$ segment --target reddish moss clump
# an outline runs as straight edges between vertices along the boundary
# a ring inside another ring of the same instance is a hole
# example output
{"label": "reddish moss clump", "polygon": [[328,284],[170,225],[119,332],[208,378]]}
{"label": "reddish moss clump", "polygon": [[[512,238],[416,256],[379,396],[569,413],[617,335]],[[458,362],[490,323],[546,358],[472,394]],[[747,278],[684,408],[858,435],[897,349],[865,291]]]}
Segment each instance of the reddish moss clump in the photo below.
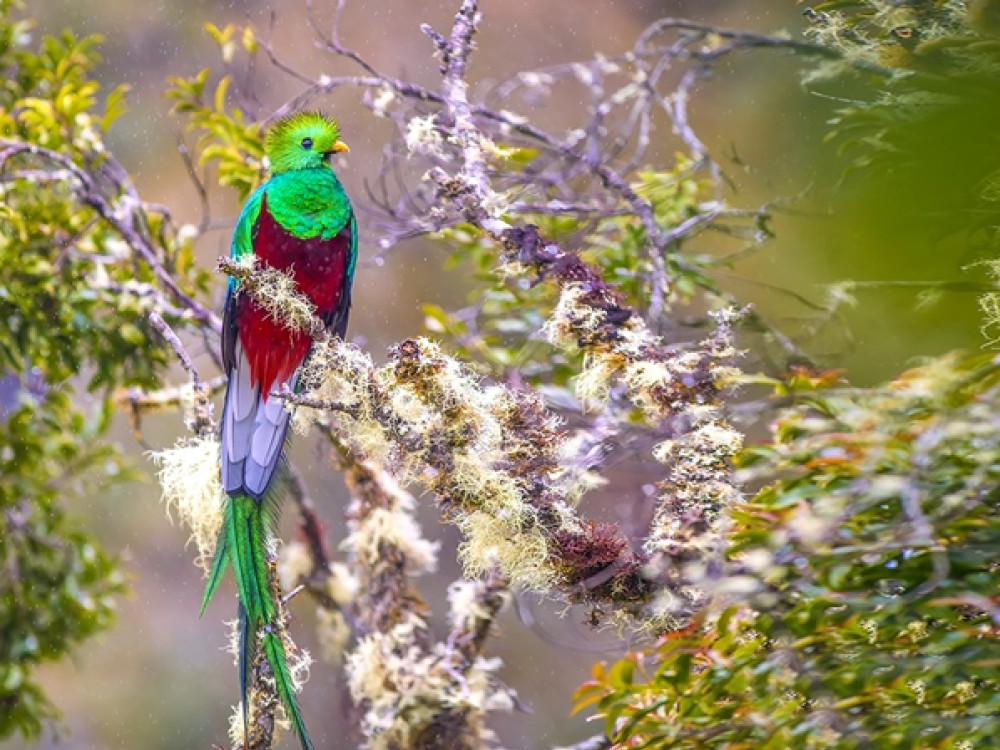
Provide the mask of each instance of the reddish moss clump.
{"label": "reddish moss clump", "polygon": [[[598,605],[602,602],[613,601],[627,609],[635,605],[641,606],[650,601],[657,585],[655,581],[643,574],[647,559],[632,549],[628,539],[616,525],[591,522],[584,523],[582,531],[559,530],[551,539],[553,556],[557,558],[556,566],[564,577],[565,585],[577,588],[570,592],[570,601]],[[593,614],[595,627],[603,618],[601,610],[594,610]]]}

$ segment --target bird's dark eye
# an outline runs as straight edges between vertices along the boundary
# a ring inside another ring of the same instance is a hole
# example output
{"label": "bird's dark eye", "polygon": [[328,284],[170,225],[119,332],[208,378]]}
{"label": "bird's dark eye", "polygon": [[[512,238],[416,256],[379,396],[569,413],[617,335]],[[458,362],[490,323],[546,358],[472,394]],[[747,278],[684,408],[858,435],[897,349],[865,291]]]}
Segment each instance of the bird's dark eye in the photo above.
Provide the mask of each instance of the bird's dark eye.
{"label": "bird's dark eye", "polygon": [[311,149],[313,143],[312,139],[307,137],[308,138],[303,138],[301,142],[301,146],[305,149]]}

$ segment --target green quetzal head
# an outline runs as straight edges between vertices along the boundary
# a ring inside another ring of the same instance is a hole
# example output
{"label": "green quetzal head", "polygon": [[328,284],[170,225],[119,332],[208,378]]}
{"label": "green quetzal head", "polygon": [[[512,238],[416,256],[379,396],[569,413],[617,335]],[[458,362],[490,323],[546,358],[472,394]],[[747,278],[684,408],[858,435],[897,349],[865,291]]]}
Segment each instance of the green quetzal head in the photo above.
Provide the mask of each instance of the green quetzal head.
{"label": "green quetzal head", "polygon": [[268,132],[265,141],[265,151],[270,163],[271,174],[279,174],[295,170],[318,168],[324,166],[333,154],[349,150],[347,145],[340,140],[339,126],[335,121],[317,112],[305,112],[292,115],[275,123]]}

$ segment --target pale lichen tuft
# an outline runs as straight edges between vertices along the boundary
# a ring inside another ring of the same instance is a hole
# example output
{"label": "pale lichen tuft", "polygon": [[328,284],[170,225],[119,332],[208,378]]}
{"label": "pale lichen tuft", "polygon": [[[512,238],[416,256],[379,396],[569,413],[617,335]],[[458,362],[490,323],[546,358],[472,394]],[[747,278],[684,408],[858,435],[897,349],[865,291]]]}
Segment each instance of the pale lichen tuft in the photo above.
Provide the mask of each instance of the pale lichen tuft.
{"label": "pale lichen tuft", "polygon": [[174,447],[151,453],[151,458],[160,467],[157,474],[162,490],[162,496],[169,514],[171,510],[176,511],[185,525],[189,528],[198,551],[196,562],[199,566],[207,570],[215,550],[216,540],[223,521],[223,515],[226,499],[219,476],[220,445],[217,438],[213,435],[185,439],[177,443]]}

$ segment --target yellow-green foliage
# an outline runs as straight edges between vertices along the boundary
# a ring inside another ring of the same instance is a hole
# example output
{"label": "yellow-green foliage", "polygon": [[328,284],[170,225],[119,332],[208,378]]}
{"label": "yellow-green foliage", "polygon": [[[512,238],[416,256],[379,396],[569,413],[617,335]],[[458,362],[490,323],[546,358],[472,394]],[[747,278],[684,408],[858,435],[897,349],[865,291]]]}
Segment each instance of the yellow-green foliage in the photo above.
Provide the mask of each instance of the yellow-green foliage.
{"label": "yellow-green foliage", "polygon": [[[30,20],[19,18],[24,5],[17,0],[0,0],[0,172],[0,266],[4,270],[0,291],[0,364],[6,401],[0,413],[0,693],[0,741],[16,733],[33,739],[57,713],[36,681],[35,668],[42,662],[61,658],[80,641],[111,626],[115,596],[125,588],[111,558],[67,511],[80,495],[108,491],[110,484],[132,477],[117,450],[104,439],[109,423],[114,388],[159,385],[169,360],[145,317],[151,308],[175,321],[175,311],[155,284],[155,273],[127,242],[122,227],[138,232],[181,287],[192,292],[204,287],[206,273],[194,269],[190,234],[175,230],[167,218],[142,204],[134,195],[134,187],[106,149],[103,136],[124,110],[124,87],[103,94],[91,75],[99,60],[97,37],[80,38],[68,31],[55,36],[37,36]],[[91,414],[77,390],[90,389]]]}
{"label": "yellow-green foliage", "polygon": [[124,477],[116,452],[98,439],[108,427],[110,411],[90,421],[74,408],[68,394],[55,390],[43,395],[25,389],[19,394],[20,405],[0,417],[0,558],[5,562],[0,581],[0,688],[0,739],[19,733],[29,738],[41,735],[43,722],[59,715],[36,680],[35,669],[43,662],[60,658],[77,643],[111,626],[115,610],[114,598],[124,590],[124,580],[113,561],[75,517],[67,513],[64,504],[84,493],[94,492],[107,481]]}
{"label": "yellow-green foliage", "polygon": [[1000,655],[995,603],[1000,595],[995,554],[1000,544],[1000,517],[996,512],[996,489],[1000,476],[1000,429],[995,408],[1000,368],[995,357],[951,356],[906,373],[885,386],[866,390],[838,386],[837,378],[796,375],[778,388],[797,402],[776,421],[773,441],[743,452],[744,471],[772,482],[735,511],[729,539],[730,578],[738,581],[717,602],[712,615],[647,652],[598,670],[577,695],[578,707],[596,711],[620,748],[642,744],[692,750],[741,747],[845,750],[863,747],[966,749],[993,745],[1000,702],[996,668]]}
{"label": "yellow-green foliage", "polygon": [[[913,2],[901,3],[890,0],[862,0],[854,3],[826,2],[813,6],[808,14],[813,23],[807,31],[814,39],[825,46],[842,52],[849,63],[863,62],[898,70],[903,73],[952,66],[982,73],[995,71],[1000,59],[988,49],[975,50],[975,43],[995,34],[996,29],[977,22],[979,15],[968,10],[969,5],[989,5],[991,1],[967,3],[951,2]],[[820,74],[843,73],[834,66],[819,70]]]}
{"label": "yellow-green foliage", "polygon": [[[1000,292],[991,292],[983,294],[980,298],[979,303],[983,316],[983,323],[981,329],[983,335],[987,340],[989,346],[994,347],[1000,342]],[[994,280],[1000,279],[1000,262],[992,261],[987,264]]]}
{"label": "yellow-green foliage", "polygon": [[[850,170],[832,195],[831,211],[850,216],[855,237],[868,237],[872,249],[888,245],[909,248],[932,237],[935,249],[952,234],[963,247],[982,249],[987,260],[996,254],[997,244],[994,229],[1000,221],[996,187],[1000,173],[1000,154],[991,146],[1000,109],[994,85],[1000,71],[1000,27],[995,0],[903,2],[891,0],[862,0],[858,2],[823,2],[812,7],[807,34],[832,54],[820,56],[805,77],[810,87],[837,97],[852,91],[830,120],[828,138],[850,157]],[[968,267],[974,258],[968,254],[955,262]]]}
{"label": "yellow-green foliage", "polygon": [[[239,108],[229,106],[228,93],[232,80],[229,75],[219,78],[210,94],[211,69],[206,68],[190,78],[171,77],[167,96],[174,102],[173,111],[186,117],[189,129],[201,134],[196,146],[200,164],[215,164],[218,170],[218,181],[223,185],[234,188],[244,200],[264,177],[266,165],[259,123],[247,121],[246,116]],[[221,29],[210,23],[205,29],[218,45],[224,61],[229,62],[237,52],[236,27],[230,24]],[[253,57],[260,48],[252,28],[244,28],[240,33],[239,47]]]}
{"label": "yellow-green foliage", "polygon": [[[69,33],[41,39],[37,51],[22,46],[30,39],[30,22],[7,20],[11,3],[0,4],[0,37],[8,42],[0,48],[0,63],[7,72],[7,83],[0,90],[0,141],[5,179],[0,187],[0,265],[8,271],[0,301],[0,316],[6,322],[0,335],[0,362],[7,371],[21,371],[26,351],[52,382],[60,382],[93,364],[90,387],[96,389],[121,384],[152,385],[167,360],[165,350],[149,345],[151,338],[145,313],[158,302],[150,286],[155,277],[150,267],[136,261],[122,234],[99,217],[94,207],[80,199],[84,186],[80,174],[107,159],[102,136],[124,109],[122,87],[106,96],[103,115],[97,112],[99,87],[88,75],[98,60],[96,36],[80,39]],[[208,275],[193,268],[191,236],[174,232],[162,216],[139,207],[132,220],[157,243],[163,265],[176,268],[181,285],[202,288]],[[112,211],[125,210],[115,189],[98,185]]]}

